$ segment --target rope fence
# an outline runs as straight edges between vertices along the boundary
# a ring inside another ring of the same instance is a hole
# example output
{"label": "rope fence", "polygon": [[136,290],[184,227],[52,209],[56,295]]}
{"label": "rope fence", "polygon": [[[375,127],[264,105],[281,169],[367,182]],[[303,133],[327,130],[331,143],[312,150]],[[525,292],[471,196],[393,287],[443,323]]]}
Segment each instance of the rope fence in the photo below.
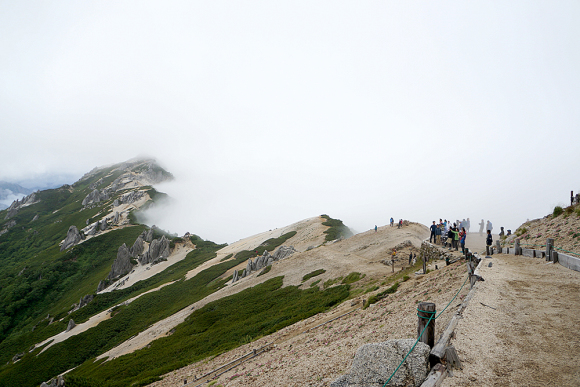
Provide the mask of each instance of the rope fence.
{"label": "rope fence", "polygon": [[[417,309],[417,315],[419,318],[428,320],[425,326],[412,347],[392,374],[383,386],[384,387],[388,384],[402,365],[403,365],[407,358],[412,352],[418,343],[421,339],[424,333],[427,329],[432,320],[439,318],[443,312],[447,309],[456,298],[459,294],[469,279],[470,278],[468,275],[466,279],[450,302],[445,306],[445,308],[436,315],[436,311],[428,311]],[[424,313],[430,314],[429,318],[420,315],[419,312]]]}

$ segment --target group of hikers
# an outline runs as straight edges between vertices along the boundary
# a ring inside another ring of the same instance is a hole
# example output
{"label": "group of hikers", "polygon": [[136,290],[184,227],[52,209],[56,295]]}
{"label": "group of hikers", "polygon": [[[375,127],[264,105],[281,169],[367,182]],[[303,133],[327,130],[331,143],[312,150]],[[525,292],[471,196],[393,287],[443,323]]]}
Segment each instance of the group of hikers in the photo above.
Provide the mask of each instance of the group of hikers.
{"label": "group of hikers", "polygon": [[[470,220],[468,218],[461,221],[451,224],[451,221],[444,220],[440,219],[438,224],[435,220],[430,227],[430,234],[429,243],[441,244],[445,247],[458,251],[460,244],[462,253],[465,253],[465,242],[470,226]],[[486,224],[483,218],[479,224],[480,228],[480,235],[483,235],[483,229],[485,225],[487,234],[486,241],[487,246],[491,246],[492,242],[492,237],[491,232],[493,228],[492,223],[488,220]]]}
{"label": "group of hikers", "polygon": [[469,217],[466,222],[465,218],[462,222],[450,224],[452,223],[446,220],[440,219],[438,225],[435,220],[430,227],[430,234],[429,243],[441,244],[445,247],[449,247],[458,251],[459,243],[461,246],[462,252],[464,252],[467,233],[466,227],[469,228]]}

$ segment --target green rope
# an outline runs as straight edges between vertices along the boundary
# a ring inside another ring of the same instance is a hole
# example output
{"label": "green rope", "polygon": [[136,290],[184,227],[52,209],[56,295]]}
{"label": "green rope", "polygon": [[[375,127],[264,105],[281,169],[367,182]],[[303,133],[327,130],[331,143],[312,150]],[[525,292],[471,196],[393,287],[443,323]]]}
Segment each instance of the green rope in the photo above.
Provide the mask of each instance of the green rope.
{"label": "green rope", "polygon": [[416,345],[419,341],[433,318],[434,312],[427,312],[429,313],[433,313],[429,319],[425,327],[421,333],[411,349],[404,358],[403,360],[395,370],[384,385],[383,386],[383,387],[387,386],[387,385],[405,361],[409,354],[412,352]]}
{"label": "green rope", "polygon": [[[435,317],[436,311],[425,311],[417,309],[418,312],[428,313],[432,315],[428,319],[429,320],[413,346],[407,354],[399,365],[392,374],[387,381],[382,387],[386,387],[387,385],[405,361],[409,355],[414,349],[416,345],[420,340],[423,334],[429,325],[432,320],[438,318],[449,306],[455,299],[465,285],[470,276],[468,276],[458,291],[453,298],[441,312]],[[417,312],[417,317],[425,319],[428,317],[420,316]]]}
{"label": "green rope", "polygon": [[558,247],[554,247],[555,249],[563,251],[569,253],[580,256],[580,254],[575,252],[569,251],[566,250]]}
{"label": "green rope", "polygon": [[437,318],[444,312],[455,299],[459,293],[465,285],[467,281],[469,278],[469,276],[468,276],[459,290],[453,298],[447,305],[436,317]]}

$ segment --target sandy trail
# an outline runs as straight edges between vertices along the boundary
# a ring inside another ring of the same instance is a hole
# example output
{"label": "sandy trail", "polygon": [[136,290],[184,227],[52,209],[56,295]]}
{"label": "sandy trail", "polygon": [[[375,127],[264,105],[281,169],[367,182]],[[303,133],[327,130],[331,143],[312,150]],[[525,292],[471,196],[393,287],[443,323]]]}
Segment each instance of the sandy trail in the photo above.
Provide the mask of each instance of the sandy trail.
{"label": "sandy trail", "polygon": [[[49,338],[40,343],[36,344],[29,352],[30,352],[36,348],[44,345],[52,340],[52,342],[45,347],[39,354],[51,347],[51,346],[66,340],[71,337],[79,334],[87,330],[96,326],[107,319],[111,318],[109,309],[93,316],[85,322],[77,325],[69,331],[65,331]],[[122,303],[117,305],[125,305],[130,303],[144,295],[158,290],[174,282],[169,282],[158,287],[142,293],[137,296],[133,297]]]}
{"label": "sandy trail", "polygon": [[453,370],[454,377],[448,377],[442,386],[575,386],[580,385],[580,341],[577,334],[577,328],[580,324],[580,272],[571,271],[557,264],[548,264],[542,259],[500,254],[484,260],[480,273],[486,279],[479,286],[456,330],[456,338],[453,343],[463,364],[463,370]]}

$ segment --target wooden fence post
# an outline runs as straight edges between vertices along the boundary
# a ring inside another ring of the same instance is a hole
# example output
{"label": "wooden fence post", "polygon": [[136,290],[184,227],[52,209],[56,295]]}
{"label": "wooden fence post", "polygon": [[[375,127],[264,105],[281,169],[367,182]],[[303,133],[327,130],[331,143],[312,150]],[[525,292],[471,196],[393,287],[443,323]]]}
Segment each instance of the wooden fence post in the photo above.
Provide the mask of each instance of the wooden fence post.
{"label": "wooden fence post", "polygon": [[546,247],[545,257],[546,261],[552,261],[552,255],[551,253],[553,249],[554,239],[552,238],[547,238]]}
{"label": "wooden fence post", "polygon": [[[417,338],[425,328],[425,330],[422,337],[421,337],[420,341],[427,344],[431,347],[432,349],[435,343],[435,322],[436,304],[431,302],[420,302],[417,307],[418,315],[418,331]],[[433,318],[429,320],[432,316]],[[427,326],[427,322],[429,325]]]}

